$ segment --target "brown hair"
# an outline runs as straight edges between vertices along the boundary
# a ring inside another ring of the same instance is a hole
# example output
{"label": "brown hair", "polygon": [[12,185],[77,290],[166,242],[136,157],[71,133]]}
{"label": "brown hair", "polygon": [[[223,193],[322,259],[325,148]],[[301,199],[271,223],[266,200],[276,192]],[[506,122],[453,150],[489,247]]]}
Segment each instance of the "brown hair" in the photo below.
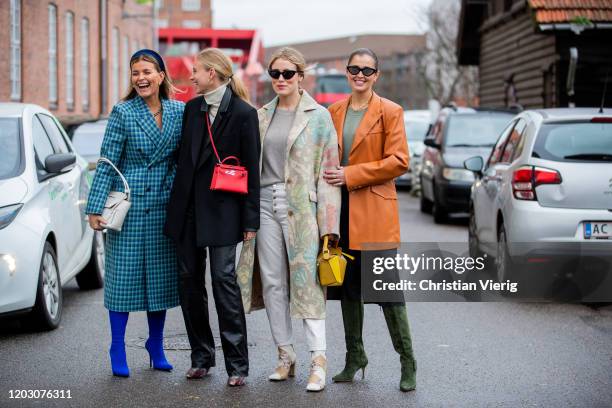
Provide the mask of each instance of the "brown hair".
{"label": "brown hair", "polygon": [[369,48],[358,48],[351,53],[348,59],[347,65],[348,64],[350,64],[353,57],[357,56],[366,55],[370,57],[374,60],[375,65],[374,69],[378,69],[379,61],[377,56],[374,51]]}
{"label": "brown hair", "polygon": [[206,69],[214,69],[217,75],[222,82],[229,81],[229,86],[233,93],[246,102],[250,104],[248,91],[242,80],[234,75],[231,59],[223,53],[219,48],[206,48],[197,55],[197,59]]}
{"label": "brown hair", "polygon": [[[175,94],[174,93],[178,91],[173,85],[170,77],[168,72],[164,71],[164,78],[162,83],[159,88],[159,93],[160,99],[168,99]],[[137,62],[142,61],[146,61],[152,63],[158,72],[162,72],[162,71],[157,61],[153,56],[142,54],[130,60],[130,69]],[[128,89],[125,95],[121,100],[126,101],[135,98],[138,94],[130,79]]]}
{"label": "brown hair", "polygon": [[279,59],[283,59],[295,65],[298,71],[303,75],[306,68],[306,62],[304,57],[302,53],[295,49],[290,47],[283,47],[272,54],[268,67],[270,70],[274,62]]}

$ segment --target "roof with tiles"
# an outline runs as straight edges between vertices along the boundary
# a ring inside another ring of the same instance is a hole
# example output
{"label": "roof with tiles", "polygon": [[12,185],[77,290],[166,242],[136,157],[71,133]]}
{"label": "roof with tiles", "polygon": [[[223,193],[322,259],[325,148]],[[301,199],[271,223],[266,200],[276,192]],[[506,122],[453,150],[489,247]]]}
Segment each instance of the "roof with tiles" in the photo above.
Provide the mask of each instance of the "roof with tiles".
{"label": "roof with tiles", "polygon": [[577,19],[587,19],[592,22],[612,22],[612,0],[528,0],[529,6],[534,12],[537,23],[566,23],[575,21]]}

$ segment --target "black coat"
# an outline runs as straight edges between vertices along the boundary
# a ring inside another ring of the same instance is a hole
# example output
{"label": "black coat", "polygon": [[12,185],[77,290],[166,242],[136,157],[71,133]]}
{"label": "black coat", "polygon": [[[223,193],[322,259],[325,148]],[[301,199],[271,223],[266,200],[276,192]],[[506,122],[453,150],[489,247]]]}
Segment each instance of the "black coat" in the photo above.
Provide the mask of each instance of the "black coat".
{"label": "black coat", "polygon": [[232,245],[242,241],[244,231],[255,231],[259,229],[259,196],[260,182],[259,167],[260,145],[258,117],[255,109],[235,95],[228,86],[214,121],[211,125],[214,141],[221,159],[235,155],[248,170],[248,195],[209,190],[216,158],[209,139],[205,118],[208,113],[208,106],[203,96],[196,97],[186,104],[183,117],[181,147],[178,152],[177,169],[167,211],[167,216],[164,233],[178,243],[185,225],[185,215],[189,206],[193,203],[195,212],[197,247]]}

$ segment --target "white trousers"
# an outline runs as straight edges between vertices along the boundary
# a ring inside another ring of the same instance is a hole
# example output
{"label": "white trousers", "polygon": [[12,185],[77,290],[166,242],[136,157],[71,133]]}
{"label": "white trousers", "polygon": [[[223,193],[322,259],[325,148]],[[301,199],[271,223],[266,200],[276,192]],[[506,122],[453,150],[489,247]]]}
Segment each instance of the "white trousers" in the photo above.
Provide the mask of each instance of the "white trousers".
{"label": "white trousers", "polygon": [[[284,184],[275,184],[261,189],[260,196],[260,228],[257,234],[257,253],[259,261],[264,301],[273,339],[277,346],[294,345],[290,312],[290,287],[289,266],[287,253],[288,241],[288,223],[287,216],[288,208]],[[326,351],[325,319],[303,319],[303,325],[307,344],[310,351]]]}

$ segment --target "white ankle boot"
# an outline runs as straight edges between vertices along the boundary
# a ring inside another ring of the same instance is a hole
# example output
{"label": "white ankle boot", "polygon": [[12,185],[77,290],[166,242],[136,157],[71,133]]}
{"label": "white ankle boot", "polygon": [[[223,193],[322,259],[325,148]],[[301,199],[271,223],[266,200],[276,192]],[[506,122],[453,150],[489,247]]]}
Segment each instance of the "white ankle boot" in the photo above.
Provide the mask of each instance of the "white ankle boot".
{"label": "white ankle boot", "polygon": [[318,392],[324,389],[326,380],[326,375],[327,363],[325,355],[320,353],[316,354],[314,352],[311,361],[311,366],[309,378],[308,377],[307,391]]}
{"label": "white ankle boot", "polygon": [[289,377],[293,377],[295,374],[295,367],[296,357],[297,357],[292,345],[285,346],[280,346],[278,349],[279,356],[277,366],[273,374],[269,376],[269,381],[284,381]]}

